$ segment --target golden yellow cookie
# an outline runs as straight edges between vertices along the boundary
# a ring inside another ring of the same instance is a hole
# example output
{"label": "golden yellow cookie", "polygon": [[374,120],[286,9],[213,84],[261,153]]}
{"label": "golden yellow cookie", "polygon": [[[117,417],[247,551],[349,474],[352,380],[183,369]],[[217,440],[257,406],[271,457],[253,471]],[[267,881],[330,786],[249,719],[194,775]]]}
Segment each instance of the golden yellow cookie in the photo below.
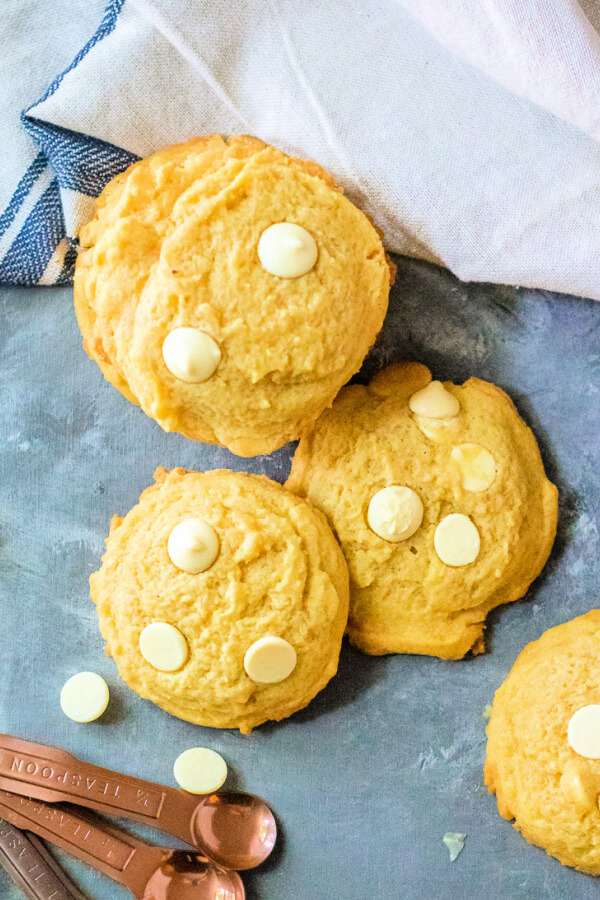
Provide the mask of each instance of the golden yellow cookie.
{"label": "golden yellow cookie", "polygon": [[137,505],[123,518],[113,518],[101,569],[90,577],[91,595],[97,607],[101,632],[124,680],[134,691],[182,719],[203,725],[248,731],[269,719],[279,720],[306,706],[335,674],[348,611],[348,573],[342,554],[322,514],[266,477],[221,470],[203,473],[157,469],[156,484],[144,491]]}
{"label": "golden yellow cookie", "polygon": [[[600,610],[593,611],[549,630],[522,651],[503,685],[496,693],[489,725],[485,780],[490,791],[496,793],[500,814],[514,823],[528,841],[540,846],[563,863],[590,874],[600,875],[600,812],[598,805],[600,784],[600,737]],[[594,759],[582,754],[594,753]]]}
{"label": "golden yellow cookie", "polygon": [[391,366],[378,374],[368,387],[355,385],[345,388],[317,422],[313,433],[300,440],[286,487],[311,501],[325,513],[339,540],[350,570],[351,600],[348,630],[351,642],[368,653],[407,652],[454,658],[482,652],[485,615],[495,606],[521,597],[545,564],[556,532],[557,490],[546,478],[536,441],[503,390],[473,377],[462,386],[432,382],[428,368],[411,362]]}
{"label": "golden yellow cookie", "polygon": [[[378,232],[363,213],[344,197],[332,178],[314,163],[294,159],[250,136],[227,138],[213,135],[164,149],[111,180],[96,202],[96,217],[82,229],[75,278],[75,306],[86,349],[110,382],[168,431],[178,431],[192,438],[223,445],[242,456],[268,453],[303,434],[358,368],[380,329],[385,315],[393,266],[388,263]],[[298,227],[269,231],[284,222]],[[183,328],[196,330],[194,335],[177,332]],[[165,338],[176,333],[164,351]]]}

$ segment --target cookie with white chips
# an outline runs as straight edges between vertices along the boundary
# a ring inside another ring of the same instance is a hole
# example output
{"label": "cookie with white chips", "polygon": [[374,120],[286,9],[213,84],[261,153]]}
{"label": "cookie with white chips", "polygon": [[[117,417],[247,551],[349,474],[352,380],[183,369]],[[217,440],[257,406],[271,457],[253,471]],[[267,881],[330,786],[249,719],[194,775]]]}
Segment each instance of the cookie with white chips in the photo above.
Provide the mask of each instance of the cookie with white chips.
{"label": "cookie with white chips", "polygon": [[134,691],[184,720],[213,727],[236,728],[245,733],[268,719],[279,720],[306,706],[335,674],[348,613],[348,572],[342,553],[322,513],[266,477],[221,470],[202,473],[157,469],[154,485],[144,491],[137,505],[123,518],[113,518],[101,569],[90,577],[91,595],[97,607],[101,632],[124,680]]}
{"label": "cookie with white chips", "polygon": [[383,324],[395,268],[386,256],[379,233],[367,217],[346,198],[332,177],[315,163],[292,158],[254,137],[209,135],[161,150],[111,180],[96,202],[96,216],[82,229],[74,283],[75,307],[86,351],[113,385],[167,431],[176,431],[194,439],[224,446],[242,457],[269,453],[305,432],[360,366]]}
{"label": "cookie with white chips", "polygon": [[348,630],[350,641],[367,653],[407,652],[455,658],[484,651],[483,634],[485,617],[494,606],[521,598],[544,565],[552,547],[557,525],[557,490],[546,477],[536,440],[507,395],[496,386],[472,377],[463,386],[432,381],[429,369],[417,363],[394,364],[378,374],[368,386],[352,385],[343,389],[331,408],[321,415],[312,433],[300,441],[286,486],[324,511],[342,547],[350,572],[351,597]]}
{"label": "cookie with white chips", "polygon": [[550,629],[521,652],[504,683],[496,693],[489,725],[485,780],[490,791],[496,794],[500,814],[514,823],[528,841],[542,847],[562,863],[594,875],[600,875],[600,682],[599,674],[600,610],[593,611]]}

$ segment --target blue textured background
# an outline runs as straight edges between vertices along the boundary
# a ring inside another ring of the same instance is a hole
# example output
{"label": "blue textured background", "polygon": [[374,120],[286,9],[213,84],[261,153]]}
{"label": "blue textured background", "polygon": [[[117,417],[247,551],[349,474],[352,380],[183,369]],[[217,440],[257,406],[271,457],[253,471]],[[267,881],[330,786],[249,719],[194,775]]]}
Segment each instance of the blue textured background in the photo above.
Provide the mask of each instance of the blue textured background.
{"label": "blue textured background", "polygon": [[[167,434],[108,385],[82,350],[69,289],[0,289],[0,728],[22,737],[62,745],[91,762],[172,784],[172,763],[180,751],[200,743],[222,752],[232,770],[231,785],[264,795],[281,817],[283,836],[271,862],[245,878],[250,900],[430,900],[439,894],[450,900],[597,898],[599,885],[593,879],[569,870],[530,845],[500,817],[482,782],[485,740],[483,712],[523,646],[547,629],[597,605],[600,558],[598,527],[600,450],[600,303],[496,286],[463,285],[445,271],[401,258],[386,325],[362,374],[370,374],[385,362],[405,358],[426,361],[437,377],[461,380],[472,374],[495,382],[508,391],[539,440],[549,476],[560,486],[560,533],[549,565],[524,601],[499,609],[491,617],[485,656],[456,663],[409,656],[370,658],[344,645],[339,674],[305,711],[278,725],[262,726],[249,737],[187,725],[137,697],[119,680],[113,662],[105,655],[86,581],[99,562],[111,515],[128,511],[159,465],[206,469],[225,466],[286,478],[293,447],[245,462],[224,451]],[[60,687],[70,675],[85,668],[105,675],[113,693],[108,714],[99,722],[81,727],[63,717],[57,704]],[[76,878],[97,900],[118,900],[125,891],[76,864]],[[441,839],[446,830],[467,832],[466,848],[453,864]],[[0,874],[0,898],[17,898]]]}

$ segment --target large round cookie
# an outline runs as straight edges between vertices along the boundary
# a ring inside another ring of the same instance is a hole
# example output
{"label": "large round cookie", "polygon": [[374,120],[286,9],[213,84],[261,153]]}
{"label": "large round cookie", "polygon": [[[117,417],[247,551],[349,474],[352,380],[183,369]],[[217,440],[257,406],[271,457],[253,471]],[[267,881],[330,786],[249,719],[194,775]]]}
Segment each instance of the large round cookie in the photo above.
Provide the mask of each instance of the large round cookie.
{"label": "large round cookie", "polygon": [[[112,179],[96,202],[96,217],[82,229],[75,278],[75,306],[87,353],[98,363],[106,378],[164,428],[210,443],[222,444],[241,456],[268,453],[301,435],[333,400],[338,391],[358,368],[384,322],[393,267],[388,262],[378,233],[366,216],[344,197],[332,178],[316,164],[292,158],[254,138],[241,136],[228,139],[213,135],[164,149]],[[260,263],[259,242],[266,229],[283,222],[298,225],[316,241],[316,263],[297,278],[273,274]],[[166,337],[179,328],[193,328],[215,341],[222,357],[211,374],[199,382],[185,380],[166,366],[162,348]]]}
{"label": "large round cookie", "polygon": [[[203,473],[158,469],[155,474],[156,484],[144,491],[137,505],[123,518],[113,518],[101,569],[90,577],[91,595],[97,607],[101,632],[124,680],[133,690],[180,718],[203,725],[239,729],[245,733],[268,719],[279,720],[306,706],[335,674],[348,611],[348,573],[342,554],[322,514],[266,477],[221,470]],[[202,520],[215,530],[219,551],[212,565],[195,575],[181,569],[173,561],[169,538],[176,526],[192,518]],[[292,646],[298,659],[290,675],[275,683],[258,683],[246,672],[248,650],[267,636]],[[160,671],[146,659],[139,641],[147,626],[157,623],[181,634],[188,649],[187,660],[175,671]]]}
{"label": "large round cookie", "polygon": [[[368,386],[347,386],[317,422],[313,433],[300,440],[286,487],[310,500],[326,514],[348,561],[351,583],[351,599],[348,629],[350,640],[367,653],[408,652],[455,658],[484,651],[483,634],[485,615],[496,605],[520,598],[545,564],[556,532],[557,490],[546,478],[536,441],[503,390],[473,377],[463,385],[432,383],[427,367],[411,363],[394,365],[381,372]],[[374,496],[384,500],[376,511],[383,531],[389,534],[403,517],[415,532],[400,540],[383,538],[369,526]],[[397,510],[380,490],[398,485],[406,496]]]}
{"label": "large round cookie", "polygon": [[[595,754],[600,756],[600,619],[600,610],[593,611],[549,630],[522,651],[503,685],[496,693],[489,725],[485,780],[489,790],[496,793],[500,815],[513,821],[527,840],[544,848],[563,863],[594,875],[600,875],[600,811],[598,807],[600,788],[600,759],[583,756],[569,743],[588,753],[593,744]],[[594,708],[591,722],[584,709],[590,705]]]}

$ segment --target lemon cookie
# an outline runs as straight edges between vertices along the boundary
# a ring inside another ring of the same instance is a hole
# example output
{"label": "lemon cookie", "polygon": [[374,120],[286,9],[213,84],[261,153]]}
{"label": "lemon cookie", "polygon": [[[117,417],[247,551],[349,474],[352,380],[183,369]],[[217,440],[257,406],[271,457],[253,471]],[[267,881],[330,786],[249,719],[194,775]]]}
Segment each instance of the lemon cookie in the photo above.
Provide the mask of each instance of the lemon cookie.
{"label": "lemon cookie", "polygon": [[503,685],[496,693],[489,725],[485,780],[490,791],[496,794],[500,814],[514,823],[528,841],[540,846],[563,863],[590,874],[600,875],[600,811],[598,805],[600,790],[600,610],[594,610],[569,622],[550,629],[522,651]]}
{"label": "lemon cookie", "polygon": [[556,532],[557,490],[546,478],[536,441],[504,391],[474,377],[461,386],[431,381],[430,371],[422,364],[394,364],[378,374],[368,387],[353,385],[345,388],[298,446],[286,487],[311,501],[325,513],[341,545],[350,570],[351,598],[348,630],[351,642],[368,653],[411,652],[454,658],[483,651],[484,619],[493,606],[520,598],[544,566]]}
{"label": "lemon cookie", "polygon": [[279,720],[306,706],[335,674],[348,612],[348,572],[342,553],[322,513],[266,477],[221,470],[203,473],[157,469],[155,484],[143,492],[137,505],[123,518],[113,518],[101,569],[90,577],[91,595],[97,607],[101,632],[124,680],[134,691],[182,719],[203,725],[248,731],[269,719]]}
{"label": "lemon cookie", "polygon": [[228,139],[213,135],[164,149],[113,179],[97,199],[95,218],[82,229],[75,278],[75,306],[86,349],[110,382],[167,430],[226,447],[242,456],[268,453],[303,434],[358,368],[380,329],[386,312],[393,266],[387,259],[378,232],[318,165],[290,157],[254,138],[241,136]]}

